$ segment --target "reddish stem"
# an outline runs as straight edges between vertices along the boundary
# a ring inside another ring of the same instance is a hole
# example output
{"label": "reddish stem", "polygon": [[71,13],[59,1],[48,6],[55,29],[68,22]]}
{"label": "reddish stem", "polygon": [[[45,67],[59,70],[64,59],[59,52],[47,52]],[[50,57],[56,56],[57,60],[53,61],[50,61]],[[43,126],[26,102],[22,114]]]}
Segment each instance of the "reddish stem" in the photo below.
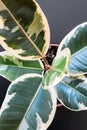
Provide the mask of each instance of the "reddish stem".
{"label": "reddish stem", "polygon": [[60,103],[61,104],[57,104],[57,107],[62,107],[64,105]]}

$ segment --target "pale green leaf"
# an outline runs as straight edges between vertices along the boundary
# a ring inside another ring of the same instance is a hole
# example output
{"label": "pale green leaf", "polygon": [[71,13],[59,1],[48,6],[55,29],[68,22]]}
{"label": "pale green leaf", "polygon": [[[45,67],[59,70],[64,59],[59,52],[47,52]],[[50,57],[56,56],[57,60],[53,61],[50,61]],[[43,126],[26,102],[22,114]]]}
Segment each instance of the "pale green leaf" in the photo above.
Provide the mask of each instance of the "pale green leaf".
{"label": "pale green leaf", "polygon": [[48,126],[49,126],[53,119],[55,113],[56,107],[56,99],[55,92],[52,90],[45,90],[43,89],[41,84],[42,78],[40,75],[34,74],[27,74],[22,76],[17,79],[10,85],[8,90],[3,104],[0,111],[0,130],[46,130]]}
{"label": "pale green leaf", "polygon": [[52,86],[56,84],[57,81],[57,83],[62,80],[62,78],[66,75],[67,71],[67,67],[70,59],[70,52],[68,48],[67,48],[62,51],[57,55],[56,56],[53,61],[52,64],[52,65],[48,71],[46,73],[43,79],[43,83],[45,88],[49,88],[47,87]]}
{"label": "pale green leaf", "polygon": [[0,43],[4,49],[5,49],[11,53],[13,55],[20,59],[27,60],[35,60],[44,57],[48,49],[50,42],[50,35],[48,23],[41,9],[35,0],[1,0],[2,4],[2,5],[5,10],[1,11],[0,12]]}

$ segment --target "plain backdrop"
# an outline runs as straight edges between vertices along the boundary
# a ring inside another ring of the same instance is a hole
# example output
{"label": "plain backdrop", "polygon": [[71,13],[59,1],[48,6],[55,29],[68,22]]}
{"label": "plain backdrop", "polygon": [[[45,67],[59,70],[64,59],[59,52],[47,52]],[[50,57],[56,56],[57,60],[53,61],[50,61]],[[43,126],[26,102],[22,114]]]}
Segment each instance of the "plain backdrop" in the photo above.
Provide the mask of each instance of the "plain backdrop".
{"label": "plain backdrop", "polygon": [[[47,18],[49,23],[51,34],[51,43],[56,43],[56,44],[60,43],[64,36],[71,30],[76,26],[81,23],[87,21],[87,0],[35,0],[39,3]],[[48,130],[87,130],[87,111],[77,112],[73,112],[63,107],[59,108],[57,108],[57,110],[56,115],[52,124],[49,128]],[[0,101],[1,103],[4,98],[4,96],[7,88],[9,84],[9,82],[4,82],[6,81],[2,78],[0,78]],[[3,92],[3,96],[2,94]]]}
{"label": "plain backdrop", "polygon": [[44,12],[48,20],[51,32],[51,43],[60,43],[64,36],[72,29],[79,24],[83,22],[87,21],[87,0],[36,0],[40,5]]}

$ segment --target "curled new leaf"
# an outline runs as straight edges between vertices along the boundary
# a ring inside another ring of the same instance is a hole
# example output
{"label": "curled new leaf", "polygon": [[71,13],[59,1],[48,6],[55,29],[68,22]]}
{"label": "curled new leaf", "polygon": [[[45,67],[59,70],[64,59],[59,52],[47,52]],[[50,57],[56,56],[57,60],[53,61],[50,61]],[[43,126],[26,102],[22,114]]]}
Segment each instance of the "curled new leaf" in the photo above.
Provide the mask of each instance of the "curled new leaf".
{"label": "curled new leaf", "polygon": [[67,48],[65,48],[65,49],[58,54],[57,54],[52,63],[52,65],[49,70],[48,70],[44,76],[43,80],[44,88],[49,88],[47,87],[52,86],[61,81],[64,76],[66,75],[67,71],[67,67],[69,63],[70,59],[70,50]]}

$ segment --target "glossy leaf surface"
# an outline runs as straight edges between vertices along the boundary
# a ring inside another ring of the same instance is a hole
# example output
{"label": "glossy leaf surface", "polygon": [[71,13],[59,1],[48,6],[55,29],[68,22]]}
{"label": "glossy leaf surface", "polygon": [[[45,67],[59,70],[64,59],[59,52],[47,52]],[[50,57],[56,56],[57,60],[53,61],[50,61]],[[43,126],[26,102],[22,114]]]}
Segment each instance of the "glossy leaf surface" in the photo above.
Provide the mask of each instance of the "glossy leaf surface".
{"label": "glossy leaf surface", "polygon": [[41,61],[26,61],[20,60],[12,56],[8,53],[4,51],[5,52],[1,52],[0,55],[0,75],[11,81],[15,80],[15,79],[24,74],[29,73],[35,73],[42,74],[43,70],[43,64],[42,66]]}
{"label": "glossy leaf surface", "polygon": [[48,24],[46,18],[43,13],[41,9],[35,0],[1,0],[2,3],[5,10],[1,11],[0,12],[0,44],[8,51],[13,55],[20,59],[27,60],[35,60],[44,57],[48,49],[50,41],[50,34]]}
{"label": "glossy leaf surface", "polygon": [[57,54],[62,50],[67,47],[70,49],[71,53],[72,57],[71,55],[71,61],[69,67],[69,73],[74,74],[78,74],[78,73],[80,74],[87,73],[87,60],[86,62],[87,58],[87,22],[83,23],[74,28],[70,33],[66,36],[65,37],[60,44],[60,46],[59,46]]}
{"label": "glossy leaf surface", "polygon": [[69,73],[76,74],[83,74],[87,73],[87,47],[86,47],[80,51],[74,55],[73,54],[68,68]]}
{"label": "glossy leaf surface", "polygon": [[50,86],[57,84],[55,83],[57,82],[61,80],[62,80],[62,79],[65,75],[67,72],[67,67],[69,60],[70,56],[70,52],[68,48],[64,49],[63,51],[60,51],[62,52],[57,55],[56,56],[53,61],[52,64],[51,68],[47,71],[43,79],[43,83],[45,88],[49,87]]}
{"label": "glossy leaf surface", "polygon": [[63,40],[62,40],[58,49],[58,52],[62,50],[67,47],[70,49],[71,53],[71,55],[72,55],[76,53],[82,49],[86,47],[87,47],[87,22],[83,23],[74,28],[68,35],[67,34]]}
{"label": "glossy leaf surface", "polygon": [[76,111],[85,110],[87,110],[87,78],[79,77],[81,78],[73,78],[65,77],[61,82],[57,84],[56,89],[57,94],[58,98],[60,101],[61,102],[69,109]]}
{"label": "glossy leaf surface", "polygon": [[4,102],[0,111],[0,130],[43,130],[41,129],[46,130],[48,126],[49,126],[53,119],[55,113],[56,107],[56,97],[53,90],[48,90],[50,91],[42,89],[41,83],[42,79],[43,78],[39,75],[35,74],[27,74],[22,76],[17,79],[10,85],[5,98]]}

